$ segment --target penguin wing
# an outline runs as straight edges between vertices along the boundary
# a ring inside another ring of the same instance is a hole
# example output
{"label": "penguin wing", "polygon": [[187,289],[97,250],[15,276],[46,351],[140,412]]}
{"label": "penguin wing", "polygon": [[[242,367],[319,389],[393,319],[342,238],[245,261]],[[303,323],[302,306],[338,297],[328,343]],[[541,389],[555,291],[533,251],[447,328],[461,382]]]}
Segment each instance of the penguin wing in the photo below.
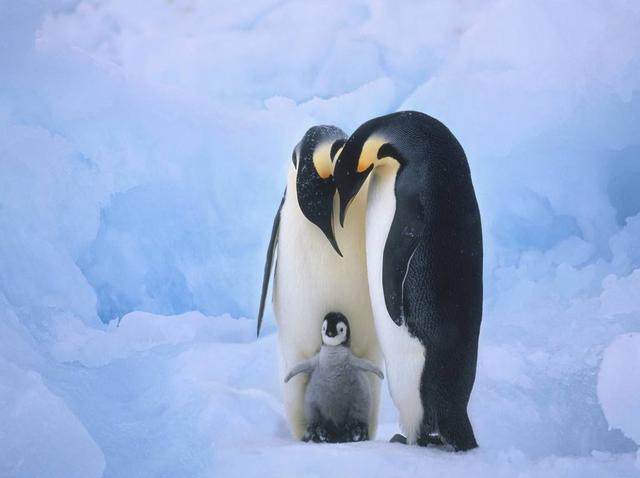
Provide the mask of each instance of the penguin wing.
{"label": "penguin wing", "polygon": [[405,282],[411,261],[422,240],[425,228],[425,222],[419,205],[414,199],[406,198],[397,198],[395,215],[384,246],[382,277],[384,297],[388,313],[397,326],[401,326],[406,320],[404,308],[404,292]]}
{"label": "penguin wing", "polygon": [[257,336],[259,336],[264,312],[265,305],[271,274],[275,250],[277,246],[281,211],[286,195],[286,189],[274,219],[270,240],[268,247],[267,252],[264,270],[261,297],[257,322]]}
{"label": "penguin wing", "polygon": [[364,359],[351,355],[350,360],[353,366],[357,369],[362,371],[374,373],[376,375],[381,379],[384,379],[384,375],[382,371],[372,362],[368,360]]}

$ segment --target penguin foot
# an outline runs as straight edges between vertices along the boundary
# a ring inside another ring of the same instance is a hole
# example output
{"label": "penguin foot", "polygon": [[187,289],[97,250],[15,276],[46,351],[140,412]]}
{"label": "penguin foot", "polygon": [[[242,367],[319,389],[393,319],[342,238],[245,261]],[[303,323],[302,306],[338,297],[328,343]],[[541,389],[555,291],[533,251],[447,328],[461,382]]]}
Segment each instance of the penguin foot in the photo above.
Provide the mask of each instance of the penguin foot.
{"label": "penguin foot", "polygon": [[327,431],[325,427],[321,425],[312,425],[307,428],[302,439],[305,443],[311,441],[315,443],[319,443],[328,442],[328,435]]}
{"label": "penguin foot", "polygon": [[314,441],[321,443],[328,442],[328,435],[327,430],[323,427],[318,427],[316,431],[316,436],[318,438]]}
{"label": "penguin foot", "polygon": [[347,440],[353,442],[365,441],[369,439],[368,432],[368,425],[361,422],[356,422],[348,427]]}
{"label": "penguin foot", "polygon": [[390,443],[396,443],[407,444],[407,440],[406,437],[400,434],[396,434],[390,439]]}

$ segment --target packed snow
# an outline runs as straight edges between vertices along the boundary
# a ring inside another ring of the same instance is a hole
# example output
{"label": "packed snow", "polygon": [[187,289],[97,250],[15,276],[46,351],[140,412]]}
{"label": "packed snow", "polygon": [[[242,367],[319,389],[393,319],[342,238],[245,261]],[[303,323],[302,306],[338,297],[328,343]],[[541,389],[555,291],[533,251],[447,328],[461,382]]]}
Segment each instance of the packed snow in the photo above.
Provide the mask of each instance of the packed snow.
{"label": "packed snow", "polygon": [[[640,5],[636,2],[429,2],[252,0],[248,2],[85,0],[0,1],[0,451],[0,477],[382,476],[640,476],[640,140]],[[469,410],[481,448],[458,454],[386,443],[397,430],[395,409],[385,391],[376,442],[316,446],[292,441],[283,415],[274,320],[268,315],[261,339],[254,337],[264,254],[293,147],[310,125],[329,122],[349,132],[371,117],[402,109],[418,109],[445,121],[466,149],[482,214],[485,246],[485,302],[477,378]]]}

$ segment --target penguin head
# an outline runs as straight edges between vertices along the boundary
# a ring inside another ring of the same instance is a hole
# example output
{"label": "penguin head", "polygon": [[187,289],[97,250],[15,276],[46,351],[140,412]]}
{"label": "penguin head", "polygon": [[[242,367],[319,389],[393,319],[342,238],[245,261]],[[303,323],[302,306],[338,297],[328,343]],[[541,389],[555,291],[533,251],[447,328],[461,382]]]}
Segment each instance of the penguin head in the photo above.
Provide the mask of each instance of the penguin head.
{"label": "penguin head", "polygon": [[339,151],[346,141],[347,135],[337,127],[323,125],[310,128],[295,148],[292,156],[293,166],[296,171],[296,190],[299,207],[306,218],[321,230],[338,254],[342,255],[337,243],[333,227],[333,199],[337,188],[333,180],[333,162]]}
{"label": "penguin head", "polygon": [[340,224],[344,225],[346,212],[351,202],[358,193],[369,176],[375,169],[389,166],[397,173],[405,162],[399,151],[395,148],[393,139],[396,138],[393,121],[388,121],[399,114],[396,113],[371,120],[361,125],[345,143],[336,162],[334,169],[334,178],[340,201]]}
{"label": "penguin head", "polygon": [[322,327],[322,341],[324,345],[334,346],[343,345],[350,345],[350,330],[348,321],[344,315],[340,313],[332,312],[325,316]]}
{"label": "penguin head", "polygon": [[340,223],[344,225],[344,216],[351,201],[359,191],[367,178],[375,170],[386,170],[392,172],[397,180],[402,179],[403,183],[402,192],[406,197],[413,196],[422,201],[419,192],[424,189],[424,184],[428,177],[439,175],[445,177],[453,170],[468,169],[464,152],[457,140],[445,125],[436,119],[420,112],[412,111],[403,111],[379,117],[366,122],[355,131],[343,146],[334,168],[334,180],[340,199]]}

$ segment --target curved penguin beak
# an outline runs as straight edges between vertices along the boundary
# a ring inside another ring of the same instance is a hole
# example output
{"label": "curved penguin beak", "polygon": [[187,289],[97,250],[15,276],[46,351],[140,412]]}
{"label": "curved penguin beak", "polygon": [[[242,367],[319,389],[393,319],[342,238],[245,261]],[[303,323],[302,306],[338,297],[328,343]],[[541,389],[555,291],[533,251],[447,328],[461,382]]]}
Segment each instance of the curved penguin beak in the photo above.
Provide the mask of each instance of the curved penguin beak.
{"label": "curved penguin beak", "polygon": [[351,155],[349,150],[343,150],[336,163],[334,170],[334,178],[339,196],[340,202],[340,225],[344,227],[346,212],[351,202],[358,192],[373,169],[373,164],[368,167],[364,172],[357,172],[357,164],[359,156],[359,152]]}
{"label": "curved penguin beak", "polygon": [[341,188],[339,193],[340,203],[339,218],[340,224],[343,228],[346,215],[346,212],[351,201],[355,197],[355,193],[352,188],[347,189],[346,187]]}
{"label": "curved penguin beak", "polygon": [[[321,221],[314,223],[319,227],[331,244],[332,246],[339,256],[343,257],[343,256],[337,242],[334,231],[333,226],[333,215],[331,212],[325,220],[324,216]],[[333,204],[333,198],[331,198],[331,204]]]}

